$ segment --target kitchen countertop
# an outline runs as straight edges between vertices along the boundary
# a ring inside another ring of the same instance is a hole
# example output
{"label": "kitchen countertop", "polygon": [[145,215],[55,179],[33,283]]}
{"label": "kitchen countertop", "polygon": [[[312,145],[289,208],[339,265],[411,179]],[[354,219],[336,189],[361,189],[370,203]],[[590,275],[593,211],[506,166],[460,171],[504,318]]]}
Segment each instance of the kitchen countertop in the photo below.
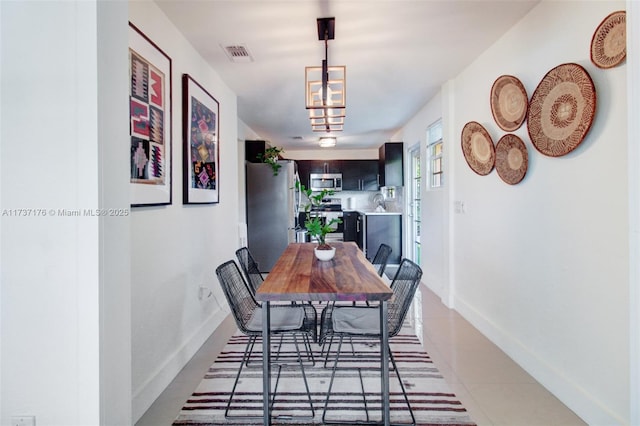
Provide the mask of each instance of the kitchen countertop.
{"label": "kitchen countertop", "polygon": [[[371,210],[359,209],[357,210],[352,210],[350,211],[355,211],[361,214],[368,215],[402,215],[402,212],[394,211],[390,211],[378,212],[374,210]],[[347,210],[342,210],[345,211],[349,211]]]}

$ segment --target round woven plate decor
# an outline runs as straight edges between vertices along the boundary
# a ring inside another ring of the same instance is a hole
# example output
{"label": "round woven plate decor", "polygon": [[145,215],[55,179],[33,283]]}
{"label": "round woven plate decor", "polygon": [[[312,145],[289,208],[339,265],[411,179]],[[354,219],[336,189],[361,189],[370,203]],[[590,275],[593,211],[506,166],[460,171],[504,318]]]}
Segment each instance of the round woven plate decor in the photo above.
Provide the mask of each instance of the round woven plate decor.
{"label": "round woven plate decor", "polygon": [[614,67],[622,62],[626,56],[626,11],[616,11],[607,16],[598,27],[594,33],[591,42],[591,61],[600,68],[606,69]]}
{"label": "round woven plate decor", "polygon": [[528,103],[527,93],[523,85],[519,79],[510,75],[501,75],[494,83],[491,89],[490,101],[493,117],[500,128],[506,131],[513,131],[519,128],[523,123],[527,113]]}
{"label": "round woven plate decor", "polygon": [[556,157],[565,155],[573,150],[581,143],[591,126],[595,115],[596,103],[596,96],[594,84],[586,70],[580,65],[573,63],[566,63],[558,66],[549,71],[536,88],[530,101],[527,119],[528,132],[534,147],[544,155]]}
{"label": "round woven plate decor", "polygon": [[498,142],[496,146],[496,162],[495,167],[498,174],[503,181],[508,184],[514,185],[520,182],[525,177],[528,167],[528,153],[525,144],[518,136],[511,134],[506,134]]}
{"label": "round woven plate decor", "polygon": [[492,140],[489,134],[483,126],[476,122],[472,121],[467,123],[462,130],[461,143],[464,156],[471,169],[478,174],[483,176],[488,174],[493,170],[495,163],[495,148]]}

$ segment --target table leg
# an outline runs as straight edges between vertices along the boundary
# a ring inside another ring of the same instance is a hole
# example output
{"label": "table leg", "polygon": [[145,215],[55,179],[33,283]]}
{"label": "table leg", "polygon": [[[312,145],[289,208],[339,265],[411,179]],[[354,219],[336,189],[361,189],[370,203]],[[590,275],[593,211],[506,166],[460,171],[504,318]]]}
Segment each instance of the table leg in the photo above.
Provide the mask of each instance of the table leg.
{"label": "table leg", "polygon": [[270,301],[262,302],[262,323],[263,369],[263,422],[264,426],[270,426],[270,391],[271,385],[270,380],[271,376],[270,365]]}
{"label": "table leg", "polygon": [[383,300],[380,304],[380,312],[381,352],[381,392],[383,425],[390,426],[390,413],[389,390],[389,364],[388,360],[389,356],[388,351],[389,344],[388,335],[388,302]]}

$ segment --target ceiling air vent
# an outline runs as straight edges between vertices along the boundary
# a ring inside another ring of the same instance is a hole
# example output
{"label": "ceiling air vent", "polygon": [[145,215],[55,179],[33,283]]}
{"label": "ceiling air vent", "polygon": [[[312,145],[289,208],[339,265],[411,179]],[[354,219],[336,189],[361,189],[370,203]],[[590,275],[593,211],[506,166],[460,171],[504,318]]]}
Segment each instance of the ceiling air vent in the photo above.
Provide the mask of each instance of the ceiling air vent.
{"label": "ceiling air vent", "polygon": [[253,58],[246,46],[241,44],[234,45],[223,46],[223,50],[224,50],[227,56],[232,62],[236,62],[243,63],[253,62]]}

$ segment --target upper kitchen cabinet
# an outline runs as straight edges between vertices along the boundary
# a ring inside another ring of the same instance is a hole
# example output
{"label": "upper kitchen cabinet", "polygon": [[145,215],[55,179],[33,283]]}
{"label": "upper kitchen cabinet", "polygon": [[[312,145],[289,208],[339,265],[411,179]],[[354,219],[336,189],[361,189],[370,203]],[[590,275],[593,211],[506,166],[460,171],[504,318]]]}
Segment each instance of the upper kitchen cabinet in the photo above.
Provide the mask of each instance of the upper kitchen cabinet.
{"label": "upper kitchen cabinet", "polygon": [[403,142],[390,142],[382,145],[379,149],[379,165],[378,163],[380,177],[379,186],[404,186],[403,159]]}
{"label": "upper kitchen cabinet", "polygon": [[264,155],[266,149],[269,147],[266,141],[260,140],[245,140],[245,161],[252,163],[261,163],[262,161],[258,159],[258,155]]}
{"label": "upper kitchen cabinet", "polygon": [[343,186],[343,190],[364,191],[373,191],[378,190],[378,160],[341,160],[339,168],[343,178],[342,184]]}

